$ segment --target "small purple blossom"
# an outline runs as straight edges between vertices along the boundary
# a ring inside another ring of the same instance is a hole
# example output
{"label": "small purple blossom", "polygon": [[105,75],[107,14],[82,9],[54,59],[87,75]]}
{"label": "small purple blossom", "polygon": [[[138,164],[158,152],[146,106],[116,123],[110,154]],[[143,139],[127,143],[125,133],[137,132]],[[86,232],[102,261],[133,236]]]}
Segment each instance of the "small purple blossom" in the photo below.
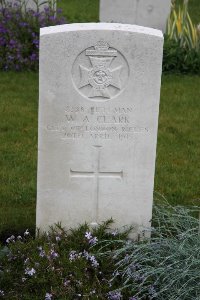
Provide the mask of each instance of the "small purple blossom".
{"label": "small purple blossom", "polygon": [[153,285],[149,287],[149,294],[154,297],[158,294],[156,292],[155,285],[154,287]]}
{"label": "small purple blossom", "polygon": [[86,239],[89,240],[93,238],[92,234],[90,233],[92,232],[86,232],[85,235]]}
{"label": "small purple blossom", "polygon": [[50,254],[52,259],[53,258],[54,259],[59,257],[59,254],[52,249],[51,248]]}
{"label": "small purple blossom", "polygon": [[90,257],[89,253],[85,250],[83,252],[83,257],[87,260],[91,259],[90,258]]}
{"label": "small purple blossom", "polygon": [[64,285],[65,287],[69,286],[71,281],[69,280],[64,280],[63,286]]}
{"label": "small purple blossom", "polygon": [[81,257],[81,256],[80,252],[79,254],[75,251],[71,251],[69,255],[69,260],[72,261],[73,261]]}
{"label": "small purple blossom", "polygon": [[45,251],[42,249],[39,254],[40,257],[45,257],[46,255]]}
{"label": "small purple blossom", "polygon": [[27,228],[26,231],[25,230],[24,235],[25,237],[30,235],[29,231],[28,230]]}
{"label": "small purple blossom", "polygon": [[61,237],[60,236],[56,236],[56,238],[55,238],[57,242],[61,241]]}
{"label": "small purple blossom", "polygon": [[91,239],[90,238],[89,243],[91,245],[95,245],[98,241],[97,237],[95,237]]}
{"label": "small purple blossom", "polygon": [[29,258],[26,258],[24,262],[24,264],[28,264],[30,260]]}
{"label": "small purple blossom", "polygon": [[111,235],[116,236],[118,233],[117,229],[116,231],[115,229],[111,234]]}
{"label": "small purple blossom", "polygon": [[100,265],[99,264],[94,256],[90,256],[90,258],[89,258],[93,267],[96,268]]}
{"label": "small purple blossom", "polygon": [[108,293],[108,299],[111,300],[118,300],[122,299],[122,297],[121,292],[117,291],[112,291]]}
{"label": "small purple blossom", "polygon": [[51,300],[53,296],[52,294],[48,293],[46,293],[45,298],[45,300]]}
{"label": "small purple blossom", "polygon": [[36,272],[34,268],[26,268],[25,270],[25,274],[31,276],[33,276]]}
{"label": "small purple blossom", "polygon": [[10,237],[6,239],[6,243],[10,243],[13,242],[14,244],[15,240],[15,236],[13,235],[11,236]]}
{"label": "small purple blossom", "polygon": [[3,290],[0,290],[0,296],[4,296],[5,294]]}

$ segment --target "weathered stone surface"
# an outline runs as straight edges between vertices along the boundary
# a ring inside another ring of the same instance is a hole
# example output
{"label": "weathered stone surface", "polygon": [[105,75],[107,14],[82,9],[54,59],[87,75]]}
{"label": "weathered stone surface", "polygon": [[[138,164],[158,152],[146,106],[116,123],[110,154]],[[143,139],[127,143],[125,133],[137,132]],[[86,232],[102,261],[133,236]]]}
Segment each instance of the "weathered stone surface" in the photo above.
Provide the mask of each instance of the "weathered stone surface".
{"label": "weathered stone surface", "polygon": [[134,24],[159,29],[165,32],[166,26],[166,22],[170,12],[171,0],[112,0],[100,0],[100,22],[115,22],[129,24]]}
{"label": "weathered stone surface", "polygon": [[134,224],[137,228],[136,232],[149,225],[151,220],[158,117],[162,58],[163,37],[161,31],[132,25],[93,23],[88,24],[76,24],[57,26],[41,29],[40,52],[40,83],[39,118],[38,173],[37,200],[37,227],[47,231],[49,225],[60,222],[68,228],[73,227],[85,222],[95,225],[112,217],[116,222],[115,226],[120,226]]}

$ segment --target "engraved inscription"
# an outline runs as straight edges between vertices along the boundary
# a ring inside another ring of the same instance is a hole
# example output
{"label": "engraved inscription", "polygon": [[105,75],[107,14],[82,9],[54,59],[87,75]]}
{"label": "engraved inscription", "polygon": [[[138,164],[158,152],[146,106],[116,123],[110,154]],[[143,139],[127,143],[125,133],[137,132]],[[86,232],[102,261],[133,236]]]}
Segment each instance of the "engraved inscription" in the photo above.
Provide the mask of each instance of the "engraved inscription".
{"label": "engraved inscription", "polygon": [[79,93],[93,101],[98,101],[107,100],[112,98],[117,95],[123,90],[128,79],[129,74],[129,70],[128,65],[124,57],[117,50],[110,47],[109,44],[104,41],[99,41],[95,46],[87,49],[80,54],[76,60],[73,67],[72,74],[73,81],[76,88],[78,89]]}
{"label": "engraved inscription", "polygon": [[94,145],[96,158],[95,159],[94,170],[90,171],[74,170],[70,169],[70,177],[73,178],[94,178],[94,187],[95,207],[96,205],[95,209],[96,213],[95,220],[93,223],[94,224],[98,224],[99,200],[99,178],[105,178],[118,179],[122,179],[123,177],[123,171],[101,171],[100,168],[100,161],[101,147],[103,146],[98,145]]}
{"label": "engraved inscription", "polygon": [[150,129],[143,124],[139,126],[134,120],[133,116],[134,111],[134,107],[117,107],[91,106],[87,107],[81,106],[67,106],[63,114],[63,119],[60,123],[47,125],[47,130],[52,132],[56,132],[60,133],[60,137],[64,140],[74,139],[78,139],[105,140],[116,140],[122,141],[129,140],[133,140],[137,134],[148,134]]}

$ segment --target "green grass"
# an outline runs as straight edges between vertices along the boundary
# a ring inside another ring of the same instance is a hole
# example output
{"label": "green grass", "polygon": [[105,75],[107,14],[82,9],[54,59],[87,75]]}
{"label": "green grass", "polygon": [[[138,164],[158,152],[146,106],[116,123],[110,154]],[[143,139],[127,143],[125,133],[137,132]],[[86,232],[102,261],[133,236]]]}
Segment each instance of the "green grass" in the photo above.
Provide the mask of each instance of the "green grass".
{"label": "green grass", "polygon": [[200,198],[200,188],[199,184],[200,172],[199,164],[200,150],[199,125],[200,115],[200,88],[200,77],[196,76],[179,76],[172,75],[168,76],[164,76],[162,83],[161,100],[159,126],[157,157],[155,184],[155,190],[165,195],[170,202],[176,204],[191,204]]}
{"label": "green grass", "polygon": [[[0,134],[1,143],[0,150],[1,161],[0,176],[1,180],[0,193],[0,233],[5,237],[8,233],[12,233],[23,230],[27,228],[34,230],[35,224],[36,182],[37,146],[37,114],[38,92],[38,75],[34,73],[7,73],[1,72],[0,97],[0,109],[1,113]],[[163,77],[162,84],[157,156],[155,183],[155,191],[165,195],[170,202],[176,204],[191,204],[195,199],[199,198],[200,192],[199,180],[200,176],[199,160],[200,154],[199,124],[200,116],[200,77],[168,75]]]}
{"label": "green grass", "polygon": [[99,0],[61,0],[58,4],[59,7],[63,9],[63,11],[64,15],[69,23],[74,22],[98,22],[99,20]]}
{"label": "green grass", "polygon": [[1,78],[0,87],[0,141],[0,155],[1,159],[0,166],[0,176],[1,180],[0,191],[0,232],[10,230],[12,227],[13,232],[25,227],[34,228],[35,224],[35,210],[36,188],[36,168],[37,146],[37,119],[38,85],[38,75],[33,73],[2,73],[0,77]]}

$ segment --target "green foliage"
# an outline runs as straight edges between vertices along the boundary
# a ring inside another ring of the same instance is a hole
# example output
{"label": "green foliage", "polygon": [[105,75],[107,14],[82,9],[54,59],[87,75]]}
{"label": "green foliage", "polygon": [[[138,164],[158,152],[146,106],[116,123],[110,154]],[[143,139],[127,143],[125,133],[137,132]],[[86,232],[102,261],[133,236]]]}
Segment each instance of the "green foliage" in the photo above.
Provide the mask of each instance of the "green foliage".
{"label": "green foliage", "polygon": [[172,10],[168,20],[164,46],[163,65],[163,72],[179,73],[200,74],[200,29],[198,24],[197,28],[193,23],[190,17],[188,10],[188,1],[184,1],[181,6],[177,8],[175,4],[172,6]]}
{"label": "green foliage", "polygon": [[[111,226],[112,220],[106,222],[91,232],[90,233],[88,225],[83,225],[76,229],[67,232],[59,225],[51,229],[48,234],[42,234],[34,240],[27,230],[22,237],[18,237],[12,236],[7,239],[7,247],[4,247],[0,253],[2,253],[0,267],[1,271],[0,280],[1,291],[3,291],[4,295],[3,299],[32,299],[36,300],[47,299],[64,299],[68,300],[73,299],[89,299],[93,300],[98,299],[110,299],[108,295],[111,289],[115,289],[119,286],[120,280],[110,281],[114,268],[113,261],[108,258],[98,259],[96,255],[99,249],[98,242],[102,240],[126,239],[128,231],[113,234],[107,230]],[[127,298],[128,299],[129,291],[123,291]],[[107,251],[113,249],[108,246]]]}
{"label": "green foliage", "polygon": [[[110,255],[116,262],[116,267],[115,274],[119,274],[123,279],[123,287],[129,289],[137,300],[147,299],[164,300],[195,300],[199,299],[200,291],[200,275],[199,271],[200,265],[200,255],[199,221],[195,216],[199,213],[200,207],[187,208],[179,206],[173,207],[168,204],[161,204],[154,207],[154,219],[153,217],[154,228],[152,228],[152,235],[151,240],[144,240],[137,243],[133,242],[127,243],[125,240],[122,245],[122,241],[110,241],[106,243],[107,247],[114,242],[115,246],[119,244],[120,248],[111,252]],[[103,256],[110,254],[104,252]]]}
{"label": "green foliage", "polygon": [[51,228],[48,234],[37,234],[37,238],[33,239],[27,229],[22,236],[11,236],[6,240],[7,246],[0,248],[0,298],[7,299],[39,300],[72,299],[102,299],[118,300],[122,299],[137,300],[189,300],[197,300],[200,293],[199,281],[200,277],[199,271],[200,263],[200,241],[199,237],[200,231],[198,216],[200,207],[193,207],[171,206],[166,202],[160,201],[160,196],[153,211],[153,226],[151,230],[151,239],[144,238],[134,241],[127,239],[131,229],[113,230],[109,229],[114,221],[109,220],[91,231],[87,224],[81,226],[77,229],[66,231],[59,224]]}
{"label": "green foliage", "polygon": [[[59,11],[55,11],[55,0],[44,1],[40,4],[39,4],[38,0],[34,0],[37,8],[37,11],[32,10],[26,6],[26,0],[15,0],[11,2],[4,0],[0,0],[0,69],[7,71],[8,70],[22,71],[23,70],[38,70],[39,54],[39,31],[41,27],[51,26],[61,24],[67,21],[59,16]],[[40,10],[40,5],[46,5],[50,5]]]}
{"label": "green foliage", "polygon": [[194,49],[198,52],[200,49],[200,33],[198,29],[193,23],[190,17],[188,10],[188,0],[185,0],[182,5],[178,7],[178,12],[175,5],[172,6],[171,14],[170,15],[168,19],[167,28],[166,34],[170,37],[169,38],[179,43],[180,47],[190,50]]}
{"label": "green foliage", "polygon": [[168,73],[173,73],[194,74],[200,74],[200,51],[195,51],[197,50],[193,49],[188,50],[188,49],[181,46],[180,41],[176,41],[166,36],[165,39],[163,57],[163,72]]}

